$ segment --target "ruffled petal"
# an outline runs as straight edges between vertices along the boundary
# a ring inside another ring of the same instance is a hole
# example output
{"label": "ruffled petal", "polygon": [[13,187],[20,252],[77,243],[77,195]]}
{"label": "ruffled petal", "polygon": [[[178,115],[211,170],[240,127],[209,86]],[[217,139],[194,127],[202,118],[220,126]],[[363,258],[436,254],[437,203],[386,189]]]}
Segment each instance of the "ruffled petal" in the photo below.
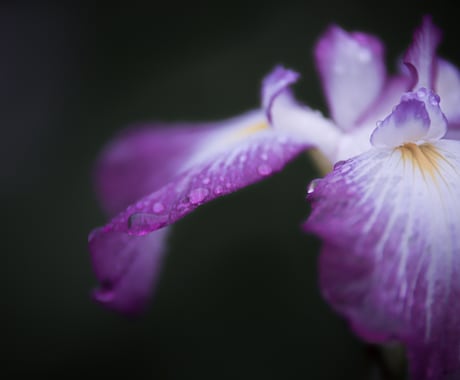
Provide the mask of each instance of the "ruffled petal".
{"label": "ruffled petal", "polygon": [[397,147],[405,143],[410,142],[430,141],[437,140],[443,137],[447,130],[447,121],[439,106],[440,99],[438,95],[427,89],[422,88],[414,92],[405,93],[401,98],[401,102],[396,106],[391,114],[381,122],[378,123],[376,128],[371,135],[371,143],[377,147]]}
{"label": "ruffled petal", "polygon": [[315,48],[315,55],[317,67],[320,74],[333,120],[344,130],[348,130],[354,127],[359,118],[376,99],[384,86],[386,75],[383,56],[384,52],[383,46],[378,39],[370,35],[362,33],[348,33],[337,26],[331,26],[320,39]]}
{"label": "ruffled petal", "polygon": [[423,87],[431,89],[434,87],[434,83],[436,71],[436,50],[441,40],[442,35],[440,30],[432,22],[431,17],[427,16],[423,18],[422,24],[415,32],[413,42],[407,51],[404,57],[404,62],[408,67],[413,77],[413,88],[419,87]]}
{"label": "ruffled petal", "polygon": [[167,235],[168,227],[143,236],[133,236],[120,232],[112,234],[110,239],[104,239],[98,230],[93,231],[89,239],[89,246],[93,268],[101,287],[94,291],[93,295],[96,300],[111,309],[121,313],[135,315],[143,312],[154,290],[154,286],[157,282],[165,249],[165,242]]}
{"label": "ruffled petal", "polygon": [[332,173],[311,185],[308,198],[312,201],[312,213],[306,224],[306,229],[319,235],[326,242],[320,258],[320,278],[323,294],[330,304],[347,318],[357,333],[369,341],[399,340],[407,346],[414,380],[439,379],[460,369],[460,242],[460,141],[441,140],[431,144],[408,144],[396,149],[374,149],[347,161],[337,164]]}
{"label": "ruffled petal", "polygon": [[343,137],[343,133],[330,120],[325,118],[319,111],[314,111],[296,101],[289,87],[298,79],[298,74],[288,69],[278,66],[265,78],[262,88],[262,102],[268,119],[273,128],[291,134],[296,140],[317,148],[331,161],[334,156],[338,145]]}

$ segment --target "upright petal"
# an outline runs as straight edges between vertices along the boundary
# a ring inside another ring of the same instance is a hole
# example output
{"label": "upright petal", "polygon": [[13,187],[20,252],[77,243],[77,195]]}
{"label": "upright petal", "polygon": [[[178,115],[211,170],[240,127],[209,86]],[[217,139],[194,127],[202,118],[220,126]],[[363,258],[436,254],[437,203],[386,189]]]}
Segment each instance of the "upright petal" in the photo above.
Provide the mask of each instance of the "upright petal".
{"label": "upright petal", "polygon": [[299,78],[299,74],[291,70],[287,69],[282,66],[278,66],[273,69],[271,73],[264,78],[262,86],[262,105],[266,113],[267,120],[272,124],[272,107],[274,102],[277,97],[286,92],[290,93],[290,86],[296,82]]}
{"label": "upright petal", "polygon": [[319,71],[333,120],[344,130],[348,130],[354,127],[359,118],[376,99],[384,86],[386,74],[383,57],[384,51],[383,46],[378,39],[370,35],[362,33],[348,33],[337,26],[331,26],[318,42],[315,48],[315,55],[317,67]]}
{"label": "upright petal", "polygon": [[413,87],[423,87],[433,89],[434,85],[436,70],[436,50],[441,40],[441,32],[432,22],[431,17],[427,16],[423,20],[421,26],[415,31],[412,45],[409,48],[404,57],[404,62],[408,67],[413,77]]}
{"label": "upright petal", "polygon": [[448,138],[460,139],[460,70],[451,63],[445,60],[437,58],[437,72],[435,86],[436,91],[442,99],[441,107],[449,122]]}
{"label": "upright petal", "polygon": [[411,359],[411,370],[416,380],[439,379],[460,369],[460,242],[460,223],[458,217],[460,206],[460,141],[441,140],[431,144],[408,144],[395,149],[373,149],[359,156],[336,165],[334,171],[311,187],[309,196],[313,210],[306,224],[307,230],[317,234],[326,242],[320,258],[320,278],[323,294],[335,309],[347,318],[357,333],[369,341],[399,340],[406,345]]}
{"label": "upright petal", "polygon": [[408,142],[432,141],[437,140],[443,137],[447,130],[447,121],[439,106],[440,100],[439,96],[430,90],[424,88],[420,88],[415,92],[409,92],[402,95],[401,101],[394,109],[392,113],[381,122],[377,122],[377,127],[373,132],[371,136],[371,143],[377,147],[396,147]]}
{"label": "upright petal", "polygon": [[317,148],[332,162],[339,143],[343,135],[330,120],[326,119],[319,111],[314,111],[296,101],[291,91],[290,87],[298,78],[298,74],[281,66],[277,66],[265,79],[262,88],[262,103],[264,107],[267,118],[273,128],[291,134],[294,138],[300,142],[304,142],[312,146]]}

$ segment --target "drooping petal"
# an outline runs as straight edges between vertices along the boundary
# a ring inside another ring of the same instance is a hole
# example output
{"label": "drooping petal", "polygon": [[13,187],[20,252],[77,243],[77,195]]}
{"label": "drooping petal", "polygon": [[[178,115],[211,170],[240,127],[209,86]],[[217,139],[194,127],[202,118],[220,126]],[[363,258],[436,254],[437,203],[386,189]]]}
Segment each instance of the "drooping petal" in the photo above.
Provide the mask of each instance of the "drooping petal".
{"label": "drooping petal", "polygon": [[290,133],[294,138],[300,142],[304,142],[319,149],[329,160],[332,160],[340,140],[344,136],[331,121],[327,119],[318,111],[314,111],[296,101],[289,87],[298,79],[298,74],[288,69],[278,66],[265,78],[262,88],[262,103],[271,125],[274,129]]}
{"label": "drooping petal", "polygon": [[173,124],[157,123],[146,126],[132,127],[121,133],[106,146],[99,158],[95,168],[94,179],[98,196],[104,209],[112,216],[121,211],[138,199],[162,187],[179,174],[187,160],[200,151],[213,133],[219,133],[229,127],[235,129],[248,130],[262,128],[266,126],[265,118],[262,111],[253,111],[242,116],[221,122],[211,123],[179,123]]}
{"label": "drooping petal", "polygon": [[[145,281],[140,278],[131,286],[129,274],[146,268],[155,269],[161,256],[161,235],[156,236],[160,229],[175,222],[202,204],[263,179],[283,168],[285,164],[310,145],[298,140],[289,133],[269,127],[266,122],[261,122],[262,112],[256,112],[234,119],[211,130],[207,128],[197,135],[199,139],[190,139],[188,131],[182,136],[184,129],[176,129],[177,139],[188,139],[193,148],[187,157],[175,166],[177,175],[157,190],[141,198],[115,217],[105,226],[94,231],[89,238],[89,248],[98,279],[102,281],[102,291],[97,298],[104,301],[106,292],[112,297],[108,305],[122,311],[126,307],[129,311],[134,307],[126,305],[127,295],[133,285],[138,293],[147,294],[151,292],[150,283],[156,274],[144,272]],[[138,296],[136,300],[136,309],[141,308],[142,300],[146,301],[147,297]],[[130,262],[139,263],[139,267],[132,264],[132,272],[128,270]],[[155,265],[142,265],[152,259]],[[128,275],[120,276],[119,271]],[[116,293],[111,289],[120,289]],[[113,265],[115,269],[106,266]]]}
{"label": "drooping petal", "polygon": [[110,239],[106,239],[96,230],[90,235],[89,244],[93,269],[100,284],[99,288],[94,291],[93,295],[96,300],[112,310],[126,314],[135,315],[144,311],[157,282],[165,249],[165,242],[169,228],[164,228],[143,236],[133,236],[123,233],[113,233]]}
{"label": "drooping petal", "polygon": [[312,213],[306,224],[306,229],[319,235],[326,242],[320,258],[320,278],[323,294],[330,304],[348,319],[356,332],[369,341],[399,340],[407,346],[415,379],[441,379],[442,375],[460,370],[460,228],[460,141],[441,140],[430,144],[408,144],[396,149],[373,149],[350,160],[337,164],[334,171],[311,187],[309,197],[312,202]]}
{"label": "drooping petal", "polygon": [[200,205],[219,196],[227,194],[262,179],[279,170],[296,155],[309,145],[294,140],[291,135],[263,126],[257,126],[257,131],[250,125],[244,128],[237,124],[237,128],[226,128],[210,133],[207,139],[201,141],[195,152],[182,165],[182,169],[176,177],[158,190],[142,198],[117,216],[104,228],[105,233],[110,230],[128,232],[132,234],[141,235],[172,223]]}
{"label": "drooping petal", "polygon": [[[437,59],[437,70],[435,86],[436,91],[442,99],[441,107],[449,122],[449,128],[447,136],[449,138],[453,138],[460,139],[460,72],[454,65],[447,61],[442,59]],[[454,137],[455,133],[457,137]]]}
{"label": "drooping petal", "polygon": [[348,130],[354,127],[359,118],[376,99],[384,86],[386,74],[383,57],[384,53],[383,45],[378,39],[370,35],[362,33],[348,33],[337,26],[331,26],[318,42],[315,48],[315,55],[317,67],[319,71],[333,120],[344,130]]}
{"label": "drooping petal", "polygon": [[381,122],[378,123],[377,127],[373,132],[371,136],[371,143],[377,147],[397,147],[408,142],[430,141],[437,140],[443,137],[447,130],[447,121],[439,106],[440,97],[428,89],[422,88],[415,92],[410,92],[403,95],[400,103],[396,106],[391,114]]}
{"label": "drooping petal", "polygon": [[433,90],[436,72],[436,50],[441,40],[442,35],[440,30],[434,25],[430,16],[423,17],[422,25],[415,32],[413,42],[407,51],[404,57],[404,61],[413,77],[413,88],[424,87]]}

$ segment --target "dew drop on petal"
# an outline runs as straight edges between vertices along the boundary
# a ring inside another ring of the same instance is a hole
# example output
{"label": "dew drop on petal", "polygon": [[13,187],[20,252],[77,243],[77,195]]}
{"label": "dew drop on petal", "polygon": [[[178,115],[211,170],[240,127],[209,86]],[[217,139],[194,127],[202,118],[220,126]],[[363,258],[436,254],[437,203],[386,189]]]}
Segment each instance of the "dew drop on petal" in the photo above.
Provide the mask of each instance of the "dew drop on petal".
{"label": "dew drop on petal", "polygon": [[427,89],[422,87],[418,90],[417,90],[416,94],[419,99],[424,99],[427,95],[428,92]]}
{"label": "dew drop on petal", "polygon": [[272,172],[272,168],[267,164],[262,164],[258,166],[257,170],[260,175],[265,176],[270,175]]}
{"label": "dew drop on petal", "polygon": [[307,194],[311,194],[314,193],[315,190],[318,185],[321,181],[321,179],[313,179],[308,186],[307,190]]}
{"label": "dew drop on petal", "polygon": [[247,156],[244,154],[243,154],[239,157],[239,161],[242,163],[243,163],[247,160]]}
{"label": "dew drop on petal", "polygon": [[206,185],[210,183],[210,178],[206,177],[202,180],[202,182],[205,186]]}
{"label": "dew drop on petal", "polygon": [[158,217],[153,214],[147,213],[134,213],[129,216],[127,223],[129,231],[138,234],[142,235],[146,233],[150,232],[160,227],[162,224],[158,218]]}
{"label": "dew drop on petal", "polygon": [[156,202],[153,206],[153,208],[152,208],[154,213],[158,214],[162,213],[165,209],[164,204],[160,202]]}
{"label": "dew drop on petal", "polygon": [[343,166],[346,161],[345,160],[341,160],[341,161],[336,162],[333,167],[334,170],[339,169]]}
{"label": "dew drop on petal", "polygon": [[437,94],[433,94],[429,96],[429,100],[430,104],[434,106],[438,106],[440,102],[440,98]]}
{"label": "dew drop on petal", "polygon": [[223,189],[221,185],[217,185],[214,190],[214,194],[219,195],[223,193]]}
{"label": "dew drop on petal", "polygon": [[195,205],[201,202],[206,198],[209,193],[209,190],[205,188],[197,188],[195,189],[194,189],[190,192],[189,197],[190,203]]}
{"label": "dew drop on petal", "polygon": [[265,161],[268,160],[268,156],[267,153],[262,153],[260,157],[261,159]]}

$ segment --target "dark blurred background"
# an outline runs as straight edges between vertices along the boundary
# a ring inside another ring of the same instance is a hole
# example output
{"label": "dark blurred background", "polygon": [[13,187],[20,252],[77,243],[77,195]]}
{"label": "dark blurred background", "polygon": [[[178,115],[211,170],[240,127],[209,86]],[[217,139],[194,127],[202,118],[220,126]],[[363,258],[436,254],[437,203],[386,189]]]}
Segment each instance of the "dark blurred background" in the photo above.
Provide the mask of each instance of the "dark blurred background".
{"label": "dark blurred background", "polygon": [[299,98],[315,108],[326,111],[312,57],[313,43],[332,21],[348,29],[376,33],[386,42],[389,67],[394,70],[396,58],[406,47],[423,14],[429,12],[446,33],[440,53],[459,64],[457,14],[439,2],[303,1],[221,1],[177,1],[142,4],[129,2],[116,6],[42,3],[34,5],[9,2],[0,4],[0,90],[2,231],[4,263],[2,313],[6,318],[0,340],[4,349],[2,372],[59,378],[121,375],[134,379],[377,379],[373,351],[354,338],[345,324],[322,300],[317,284],[316,263],[320,245],[316,239],[301,232],[300,225],[310,211],[304,199],[307,183],[318,174],[306,155],[292,162],[284,171],[263,182],[206,205],[175,225],[160,283],[146,315],[136,320],[123,318],[100,307],[90,299],[90,291],[96,284],[88,258],[87,233],[105,221],[92,189],[91,172],[96,155],[107,140],[118,131],[134,122],[154,120],[219,120],[259,106],[260,79],[279,62],[302,73],[302,82],[294,88]]}

